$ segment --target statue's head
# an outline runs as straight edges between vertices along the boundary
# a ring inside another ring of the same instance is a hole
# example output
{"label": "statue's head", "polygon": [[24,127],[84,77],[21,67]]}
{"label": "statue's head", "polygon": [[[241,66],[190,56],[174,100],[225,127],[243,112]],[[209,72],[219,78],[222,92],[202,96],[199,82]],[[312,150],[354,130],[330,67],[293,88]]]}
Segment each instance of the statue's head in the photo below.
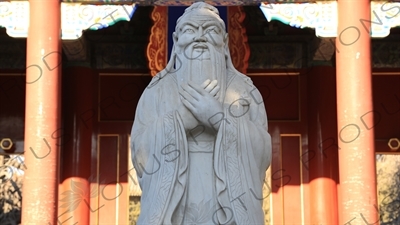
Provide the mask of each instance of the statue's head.
{"label": "statue's head", "polygon": [[186,57],[191,59],[196,58],[209,57],[210,48],[214,48],[221,53],[223,53],[227,40],[227,35],[224,22],[219,15],[218,9],[204,2],[198,2],[193,4],[185,10],[184,14],[177,20],[175,31],[173,35],[176,53],[184,53]]}
{"label": "statue's head", "polygon": [[193,4],[185,10],[184,14],[177,20],[176,28],[173,37],[174,43],[170,61],[165,69],[160,76],[173,72],[177,77],[178,82],[191,81],[201,85],[205,80],[217,80],[221,89],[220,94],[221,102],[224,95],[224,88],[226,84],[226,78],[227,70],[236,71],[233,66],[230,56],[228,45],[228,34],[227,34],[224,21],[220,18],[218,10],[215,7],[203,2],[198,2]]}

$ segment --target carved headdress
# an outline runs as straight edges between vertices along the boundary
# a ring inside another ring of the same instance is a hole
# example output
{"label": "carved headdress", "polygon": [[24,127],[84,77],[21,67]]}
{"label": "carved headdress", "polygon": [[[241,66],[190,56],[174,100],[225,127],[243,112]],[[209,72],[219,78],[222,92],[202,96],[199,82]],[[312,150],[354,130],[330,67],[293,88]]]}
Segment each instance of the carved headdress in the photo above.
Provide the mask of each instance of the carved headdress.
{"label": "carved headdress", "polygon": [[226,30],[224,21],[220,18],[220,16],[219,12],[217,8],[213,6],[203,2],[197,2],[193,4],[190,7],[186,8],[183,15],[177,19],[177,21],[175,29],[177,31],[179,31],[180,26],[183,19],[187,17],[192,17],[190,18],[197,17],[196,20],[203,20],[204,16],[205,13],[209,15],[208,19],[207,20],[209,22],[210,18],[214,18],[218,23],[221,27],[221,28],[224,32],[225,35],[225,30]]}

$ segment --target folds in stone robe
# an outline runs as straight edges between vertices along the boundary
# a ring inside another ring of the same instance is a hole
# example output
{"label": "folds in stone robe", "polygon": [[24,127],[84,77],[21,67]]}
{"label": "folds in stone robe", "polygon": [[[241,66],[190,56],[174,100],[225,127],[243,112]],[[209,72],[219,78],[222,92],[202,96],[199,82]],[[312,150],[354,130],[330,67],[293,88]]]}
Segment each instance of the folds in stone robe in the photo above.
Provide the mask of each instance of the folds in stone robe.
{"label": "folds in stone robe", "polygon": [[[223,103],[224,113],[209,119],[211,124],[221,121],[214,143],[212,167],[214,171],[216,196],[216,210],[210,215],[214,224],[235,224],[239,225],[264,224],[264,213],[262,209],[262,188],[266,170],[270,164],[271,154],[271,139],[268,133],[267,116],[261,96],[248,77],[235,71],[228,71],[224,93]],[[139,183],[142,190],[141,205],[141,212],[137,222],[138,225],[161,224],[166,225],[173,224],[179,225],[184,224],[183,219],[187,205],[189,166],[188,136],[184,129],[183,124],[177,109],[181,103],[175,74],[170,73],[161,77],[161,73],[155,76],[140,98],[137,108],[131,135],[131,146],[133,163],[137,172]]]}

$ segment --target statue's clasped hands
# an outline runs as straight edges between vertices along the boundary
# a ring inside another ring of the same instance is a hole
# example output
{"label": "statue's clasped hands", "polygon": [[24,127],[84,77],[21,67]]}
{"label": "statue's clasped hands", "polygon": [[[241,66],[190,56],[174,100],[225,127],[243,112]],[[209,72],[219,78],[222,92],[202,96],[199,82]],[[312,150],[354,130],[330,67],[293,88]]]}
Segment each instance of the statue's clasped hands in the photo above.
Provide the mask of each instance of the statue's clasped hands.
{"label": "statue's clasped hands", "polygon": [[223,112],[222,104],[217,100],[220,88],[216,79],[212,81],[208,79],[200,85],[190,82],[182,84],[179,91],[183,105],[186,107],[195,118],[190,118],[190,116],[183,112],[183,122],[186,128],[192,128],[198,124],[194,125],[192,120],[194,119],[200,122],[201,124],[209,127],[214,126],[214,128],[219,126],[212,125],[209,120],[216,115]]}

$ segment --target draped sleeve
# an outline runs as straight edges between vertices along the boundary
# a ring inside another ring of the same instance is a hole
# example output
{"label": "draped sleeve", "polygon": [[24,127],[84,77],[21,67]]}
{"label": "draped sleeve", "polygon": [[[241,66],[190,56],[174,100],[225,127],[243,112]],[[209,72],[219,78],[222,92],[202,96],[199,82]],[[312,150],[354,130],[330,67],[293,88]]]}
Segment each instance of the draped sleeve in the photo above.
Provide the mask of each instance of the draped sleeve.
{"label": "draped sleeve", "polygon": [[[187,176],[186,170],[188,161],[186,136],[181,119],[178,113],[175,109],[177,92],[169,88],[174,84],[169,78],[165,78],[154,85],[150,84],[143,93],[139,101],[136,112],[131,134],[131,147],[133,164],[137,172],[138,180],[142,190],[141,213],[136,224],[180,224],[180,218],[174,215],[178,208],[184,207],[185,199],[185,195],[184,191],[186,186]],[[169,93],[165,93],[167,89]]]}
{"label": "draped sleeve", "polygon": [[262,210],[262,188],[266,170],[270,164],[272,150],[271,147],[271,138],[268,132],[267,115],[261,95],[257,89],[251,84],[246,84],[240,77],[236,80],[234,80],[228,88],[225,101],[225,117],[220,126],[217,136],[214,159],[214,169],[217,177],[216,184],[217,193],[218,197],[219,209],[216,214],[219,224],[264,224],[264,213]]}

